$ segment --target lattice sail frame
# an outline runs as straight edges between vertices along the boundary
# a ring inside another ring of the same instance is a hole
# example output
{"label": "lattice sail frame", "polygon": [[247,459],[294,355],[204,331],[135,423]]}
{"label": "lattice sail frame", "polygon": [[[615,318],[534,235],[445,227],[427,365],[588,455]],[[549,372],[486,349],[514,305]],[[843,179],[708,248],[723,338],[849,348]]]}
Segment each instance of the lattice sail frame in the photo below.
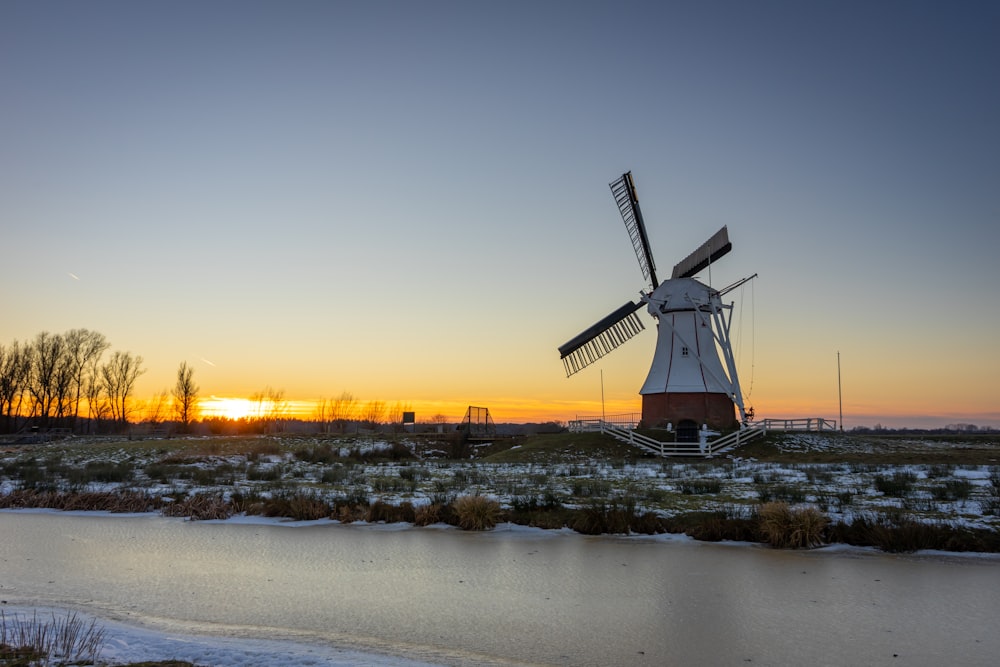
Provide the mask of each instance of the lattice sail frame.
{"label": "lattice sail frame", "polygon": [[645,305],[641,300],[638,304],[629,302],[607,316],[559,348],[567,378],[585,368],[623,344],[646,328],[636,312]]}

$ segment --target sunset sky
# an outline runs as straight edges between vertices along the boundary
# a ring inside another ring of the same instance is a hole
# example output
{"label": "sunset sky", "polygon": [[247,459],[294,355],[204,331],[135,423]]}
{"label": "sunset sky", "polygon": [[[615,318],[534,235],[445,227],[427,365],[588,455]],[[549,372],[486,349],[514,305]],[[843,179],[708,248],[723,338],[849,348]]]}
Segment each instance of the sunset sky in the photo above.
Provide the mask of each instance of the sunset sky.
{"label": "sunset sky", "polygon": [[105,333],[113,348],[143,356],[140,398],[171,389],[182,361],[193,365],[201,397],[240,398],[271,387],[293,402],[350,393],[359,399],[409,403],[422,420],[440,412],[457,421],[469,404],[489,407],[496,422],[566,419],[602,411],[610,413],[636,411],[657,335],[645,311],[646,332],[589,369],[567,379],[555,348],[639,293],[645,284],[607,183],[632,169],[660,276],[724,224],[734,251],[713,267],[711,281],[717,288],[757,272],[760,277],[729,295],[736,303],[733,328],[744,393],[759,417],[838,416],[837,352],[840,356],[845,426],[935,426],[958,422],[1000,426],[1000,296],[1000,2],[888,2],[25,2],[6,0],[0,7],[0,344],[81,327]]}

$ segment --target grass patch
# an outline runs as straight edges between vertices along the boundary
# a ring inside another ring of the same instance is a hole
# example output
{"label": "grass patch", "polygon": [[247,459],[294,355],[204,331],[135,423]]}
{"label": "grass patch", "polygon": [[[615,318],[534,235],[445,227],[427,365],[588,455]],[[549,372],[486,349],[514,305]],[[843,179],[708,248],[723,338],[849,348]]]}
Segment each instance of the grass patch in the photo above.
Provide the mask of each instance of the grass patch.
{"label": "grass patch", "polygon": [[0,609],[0,664],[14,667],[56,664],[61,665],[87,665],[97,663],[105,641],[105,631],[96,625],[96,620],[87,623],[74,613],[61,618],[53,615],[48,619],[39,618],[34,612],[30,618],[18,618],[9,616]]}
{"label": "grass patch", "polygon": [[6,495],[0,495],[0,508],[7,509],[42,508],[64,511],[103,511],[115,513],[141,513],[156,510],[165,503],[160,497],[147,495],[141,492],[132,490],[123,490],[103,492],[61,491],[33,488],[35,489],[17,489]]}
{"label": "grass patch", "polygon": [[715,478],[705,478],[707,479],[687,480],[681,481],[678,487],[681,493],[685,495],[719,494],[721,490],[722,485],[720,480]]}
{"label": "grass patch", "polygon": [[932,497],[936,500],[941,501],[953,501],[966,500],[970,497],[973,487],[972,483],[968,479],[962,478],[944,480],[942,485],[937,485],[931,488]]}
{"label": "grass patch", "polygon": [[267,465],[253,464],[248,467],[246,473],[247,480],[258,481],[277,481],[281,479],[283,474],[283,467],[280,465]]}
{"label": "grass patch", "polygon": [[726,540],[735,541],[755,542],[759,541],[758,523],[755,510],[746,510],[732,507],[717,510],[688,512],[661,520],[664,531],[672,533],[682,533],[696,540],[714,542]]}
{"label": "grass patch", "polygon": [[873,481],[875,489],[887,496],[899,498],[906,498],[912,491],[913,485],[916,480],[916,475],[909,471],[896,471],[890,476],[880,474],[875,476]]}
{"label": "grass patch", "polygon": [[262,501],[261,514],[268,517],[274,517],[287,518],[298,521],[308,521],[332,517],[333,507],[317,496],[300,490],[289,493],[283,493]]}
{"label": "grass patch", "polygon": [[179,498],[172,503],[165,505],[161,512],[166,516],[185,517],[194,520],[221,520],[228,519],[233,513],[232,506],[224,501],[220,494],[195,494],[188,497]]}
{"label": "grass patch", "polygon": [[321,443],[313,446],[305,446],[298,449],[294,452],[294,457],[298,460],[314,464],[331,464],[341,459],[339,445],[335,447],[330,443]]}
{"label": "grass patch", "polygon": [[925,523],[897,509],[866,513],[858,516],[849,524],[841,523],[831,527],[829,534],[830,540],[858,546],[873,546],[890,553],[903,553],[929,549],[955,551],[1000,552],[1000,534],[996,531],[955,526],[942,523]]}
{"label": "grass patch", "polygon": [[614,461],[634,461],[642,456],[638,449],[616,440],[609,435],[593,432],[578,433],[539,434],[523,437],[516,449],[510,448],[487,455],[481,460],[496,463],[556,463],[589,462],[594,459]]}
{"label": "grass patch", "polygon": [[790,484],[761,485],[757,490],[759,499],[762,504],[773,502],[782,502],[794,504],[806,502],[807,496],[804,489],[797,485]]}
{"label": "grass patch", "polygon": [[479,495],[461,496],[454,501],[453,508],[458,526],[464,530],[473,530],[478,531],[489,530],[495,527],[499,521],[502,513],[500,504],[495,500]]}
{"label": "grass patch", "polygon": [[792,508],[785,502],[771,502],[761,506],[759,510],[759,530],[763,541],[776,548],[790,549],[811,548],[822,545],[824,531],[830,520],[814,507]]}
{"label": "grass patch", "polygon": [[576,532],[592,535],[605,534],[653,534],[665,532],[658,516],[652,512],[639,513],[636,500],[632,495],[621,498],[594,500],[588,506],[573,513],[568,524]]}

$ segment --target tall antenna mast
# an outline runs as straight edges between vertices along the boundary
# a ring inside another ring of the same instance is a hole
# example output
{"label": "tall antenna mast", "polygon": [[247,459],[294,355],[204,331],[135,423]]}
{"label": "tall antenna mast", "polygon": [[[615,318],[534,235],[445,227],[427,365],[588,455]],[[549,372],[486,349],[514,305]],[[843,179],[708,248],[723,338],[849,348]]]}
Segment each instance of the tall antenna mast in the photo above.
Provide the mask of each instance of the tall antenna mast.
{"label": "tall antenna mast", "polygon": [[840,358],[840,353],[838,350],[837,355],[838,383],[839,412],[840,424],[840,431],[843,432],[843,417],[842,398],[841,381]]}
{"label": "tall antenna mast", "polygon": [[600,376],[601,380],[601,385],[602,407],[602,422],[606,421],[605,408],[605,397],[604,390],[603,371],[602,367]]}

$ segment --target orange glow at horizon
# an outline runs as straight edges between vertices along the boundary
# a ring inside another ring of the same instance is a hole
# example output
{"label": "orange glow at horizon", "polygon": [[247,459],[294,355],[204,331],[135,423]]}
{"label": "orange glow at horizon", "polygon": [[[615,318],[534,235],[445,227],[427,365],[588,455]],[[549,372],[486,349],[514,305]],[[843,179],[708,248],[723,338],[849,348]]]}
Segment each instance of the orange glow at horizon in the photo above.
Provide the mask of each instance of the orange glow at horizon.
{"label": "orange glow at horizon", "polygon": [[243,419],[249,416],[254,412],[255,404],[246,398],[212,397],[199,401],[199,411],[203,419],[217,417],[235,420]]}
{"label": "orange glow at horizon", "polygon": [[[564,422],[581,417],[596,417],[606,415],[638,414],[641,410],[641,401],[638,397],[633,401],[608,401],[602,408],[601,401],[561,401],[548,402],[508,399],[475,403],[471,405],[488,408],[494,420],[499,423],[529,423]],[[198,404],[201,419],[220,418],[238,420],[260,416],[269,412],[269,407],[247,398],[211,396],[200,400]],[[470,403],[451,400],[435,401],[413,401],[399,402],[416,413],[417,422],[435,422],[437,417],[443,417],[445,422],[456,423],[461,421]],[[281,407],[281,415],[286,418],[309,421],[317,418],[317,411],[323,399],[286,400]],[[355,406],[355,418],[362,412],[367,401],[361,400]],[[394,401],[386,401],[387,406],[394,405]]]}
{"label": "orange glow at horizon", "polygon": [[[638,394],[632,399],[616,399],[603,402],[598,399],[571,400],[561,399],[540,400],[515,397],[494,397],[471,403],[452,399],[400,401],[380,401],[388,408],[396,407],[415,412],[417,423],[459,423],[470,405],[487,408],[495,422],[512,424],[557,422],[564,423],[580,418],[591,418],[641,414],[641,398]],[[271,411],[275,408],[282,418],[306,421],[316,420],[323,399],[298,399],[284,400],[277,406],[238,396],[212,396],[199,401],[200,418],[222,418],[235,420],[276,415]],[[942,423],[947,420],[975,423],[995,418],[994,414],[962,414],[953,410],[936,412],[919,405],[869,404],[862,401],[844,401],[844,427],[865,426],[886,422],[906,427],[909,421],[920,422],[929,418]],[[802,398],[780,397],[785,400],[765,401],[748,401],[747,407],[754,407],[756,419],[784,419],[821,418],[841,422],[836,397],[823,401],[811,401]],[[363,413],[367,401],[359,399],[354,407],[354,419]]]}

